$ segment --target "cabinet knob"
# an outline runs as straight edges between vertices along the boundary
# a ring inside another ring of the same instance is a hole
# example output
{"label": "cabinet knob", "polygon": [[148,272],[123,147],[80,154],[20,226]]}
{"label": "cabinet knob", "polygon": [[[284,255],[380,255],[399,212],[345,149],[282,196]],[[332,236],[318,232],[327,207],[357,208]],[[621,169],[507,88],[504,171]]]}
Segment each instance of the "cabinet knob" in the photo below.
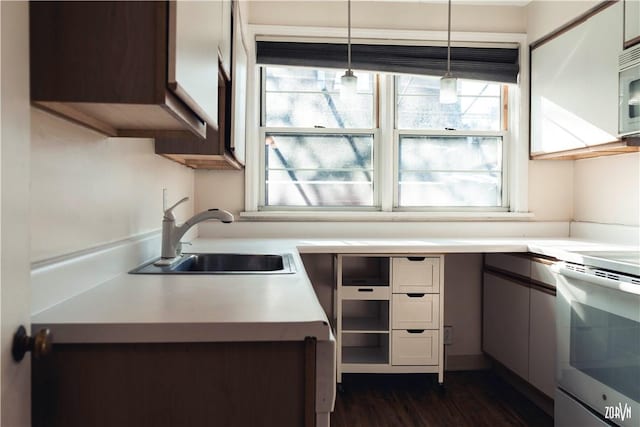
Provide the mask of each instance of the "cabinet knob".
{"label": "cabinet knob", "polygon": [[25,328],[21,325],[14,335],[12,346],[12,354],[14,361],[19,362],[23,359],[25,354],[30,351],[32,352],[35,359],[39,359],[49,354],[52,349],[52,335],[50,329],[42,329],[36,333],[33,337],[28,336]]}

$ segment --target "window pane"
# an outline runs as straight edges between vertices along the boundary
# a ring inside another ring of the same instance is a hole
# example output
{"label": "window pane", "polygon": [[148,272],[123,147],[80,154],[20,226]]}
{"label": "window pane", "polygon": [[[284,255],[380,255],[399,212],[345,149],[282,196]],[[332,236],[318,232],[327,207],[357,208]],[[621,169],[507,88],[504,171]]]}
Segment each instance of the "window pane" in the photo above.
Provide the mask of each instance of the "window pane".
{"label": "window pane", "polygon": [[343,102],[339,96],[340,88],[340,77],[344,71],[295,68],[268,67],[264,70],[266,74],[265,91],[265,127],[302,127],[311,128],[315,127],[338,128],[373,128],[374,119],[373,98],[373,74],[361,72],[356,72],[358,79],[357,94],[347,102]]}
{"label": "window pane", "polygon": [[404,207],[421,206],[446,207],[492,207],[501,205],[501,174],[497,172],[461,172],[457,173],[437,172],[401,172],[399,186],[399,205]]}
{"label": "window pane", "polygon": [[267,154],[266,159],[268,168],[276,168],[315,169],[328,168],[371,169],[373,162],[373,135],[346,135],[324,134],[288,134],[266,133]]}
{"label": "window pane", "polygon": [[439,104],[439,77],[409,76],[396,76],[397,129],[413,129],[438,130],[448,128],[463,130],[500,130],[501,118],[501,84],[458,79],[458,102],[454,104]]}
{"label": "window pane", "polygon": [[268,133],[266,137],[265,158],[265,206],[372,206],[374,202],[373,172],[373,135],[331,134],[288,134]]}
{"label": "window pane", "polygon": [[400,170],[458,170],[471,171],[475,170],[500,171],[502,161],[502,139],[497,137],[454,136],[400,136],[399,159]]}
{"label": "window pane", "polygon": [[430,206],[428,207],[500,207],[502,203],[502,137],[450,136],[400,136],[399,149],[399,169],[398,206],[403,207]]}

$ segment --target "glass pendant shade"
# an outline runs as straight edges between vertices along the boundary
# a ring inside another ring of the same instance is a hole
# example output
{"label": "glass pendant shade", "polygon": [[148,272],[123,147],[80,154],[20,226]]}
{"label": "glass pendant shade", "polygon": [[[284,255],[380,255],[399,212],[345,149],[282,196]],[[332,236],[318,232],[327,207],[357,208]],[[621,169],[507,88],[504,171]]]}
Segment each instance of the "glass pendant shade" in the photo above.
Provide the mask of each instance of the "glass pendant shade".
{"label": "glass pendant shade", "polygon": [[341,100],[349,100],[354,98],[357,92],[357,76],[355,76],[352,70],[347,70],[341,78],[340,95]]}
{"label": "glass pendant shade", "polygon": [[445,104],[452,104],[457,103],[457,79],[448,73],[440,79],[440,94],[439,99],[440,103]]}

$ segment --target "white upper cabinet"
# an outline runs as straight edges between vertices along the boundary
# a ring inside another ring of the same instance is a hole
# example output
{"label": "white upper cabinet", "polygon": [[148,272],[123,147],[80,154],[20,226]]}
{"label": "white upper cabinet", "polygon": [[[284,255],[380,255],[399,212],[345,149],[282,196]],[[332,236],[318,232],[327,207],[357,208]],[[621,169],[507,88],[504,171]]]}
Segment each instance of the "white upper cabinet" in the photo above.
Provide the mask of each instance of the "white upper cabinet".
{"label": "white upper cabinet", "polygon": [[624,35],[625,47],[629,47],[638,43],[640,43],[640,0],[624,0],[624,14],[625,18],[624,23]]}
{"label": "white upper cabinet", "polygon": [[532,158],[549,157],[548,153],[556,153],[582,149],[618,141],[618,56],[622,49],[623,4],[619,2],[600,11],[579,24],[539,45],[533,44],[531,54],[531,154]]}
{"label": "white upper cabinet", "polygon": [[[220,62],[225,73],[228,78],[231,78],[232,37],[232,4],[231,0],[222,0],[219,1],[221,9],[221,15],[219,52]],[[241,24],[236,23],[236,27]]]}
{"label": "white upper cabinet", "polygon": [[232,99],[232,111],[231,148],[236,159],[240,163],[244,166],[245,160],[246,121],[248,70],[248,53],[243,34],[242,18],[239,3],[235,1],[234,5],[233,46],[233,64],[232,87],[233,92]]}
{"label": "white upper cabinet", "polygon": [[216,129],[218,120],[218,48],[220,37],[220,23],[222,11],[220,1],[195,1],[181,0],[169,2],[169,44],[168,85],[178,96],[208,124]]}

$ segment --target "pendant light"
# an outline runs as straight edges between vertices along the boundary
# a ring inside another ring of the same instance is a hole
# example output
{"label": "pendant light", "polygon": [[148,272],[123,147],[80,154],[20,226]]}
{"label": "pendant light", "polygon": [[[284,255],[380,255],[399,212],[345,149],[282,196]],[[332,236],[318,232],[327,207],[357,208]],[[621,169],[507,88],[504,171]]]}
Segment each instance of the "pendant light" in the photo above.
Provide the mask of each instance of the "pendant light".
{"label": "pendant light", "polygon": [[348,100],[352,98],[356,95],[357,87],[357,78],[351,69],[351,0],[348,0],[348,68],[345,73],[341,78],[340,96],[342,100]]}
{"label": "pendant light", "polygon": [[457,102],[457,79],[452,75],[450,67],[451,59],[450,61],[451,41],[451,0],[448,0],[448,29],[447,52],[447,71],[440,81],[440,103],[445,104],[452,104]]}

